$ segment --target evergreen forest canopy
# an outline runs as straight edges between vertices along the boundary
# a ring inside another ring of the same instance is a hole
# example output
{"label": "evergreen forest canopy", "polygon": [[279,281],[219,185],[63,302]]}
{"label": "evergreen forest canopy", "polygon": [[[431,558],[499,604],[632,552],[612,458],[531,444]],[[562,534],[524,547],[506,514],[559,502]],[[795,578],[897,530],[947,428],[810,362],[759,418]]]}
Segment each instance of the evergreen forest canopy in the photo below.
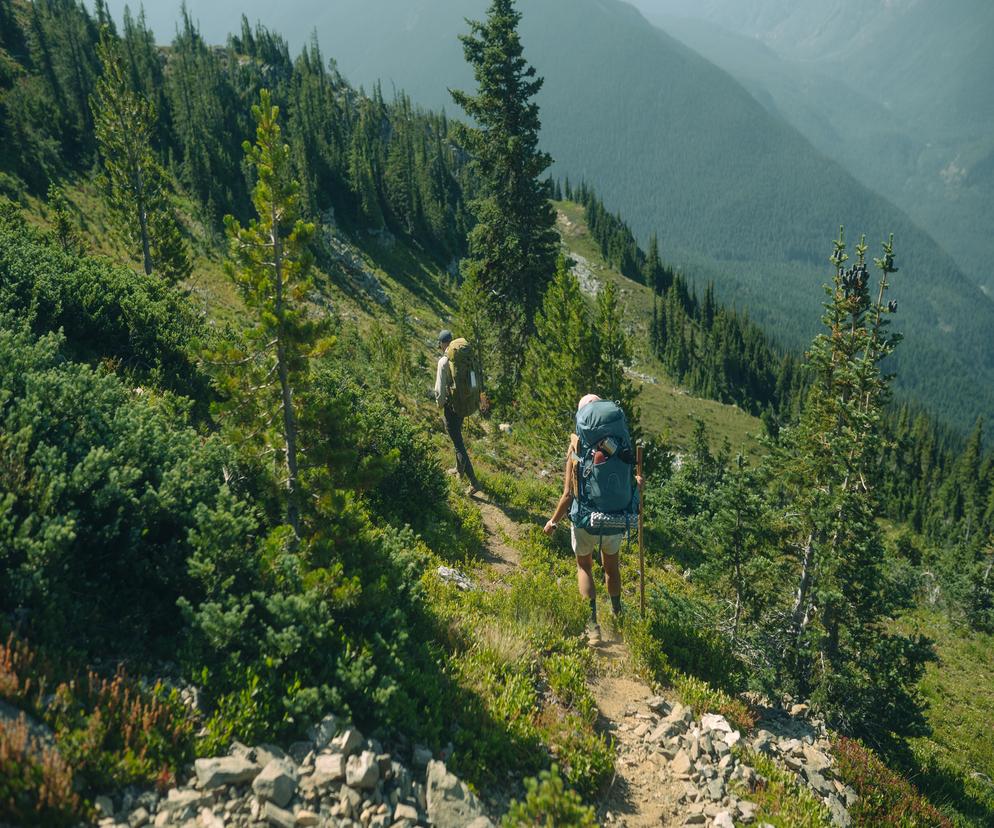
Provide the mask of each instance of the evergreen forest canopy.
{"label": "evergreen forest canopy", "polygon": [[[900,768],[902,741],[929,730],[918,681],[933,654],[929,640],[891,622],[922,599],[968,629],[994,629],[994,464],[979,421],[964,444],[911,406],[891,407],[886,365],[908,345],[890,331],[892,283],[902,283],[911,255],[839,235],[832,246],[821,328],[804,362],[775,346],[749,318],[721,304],[709,285],[700,296],[652,240],[644,250],[622,216],[608,211],[591,185],[553,181],[539,139],[541,78],[524,52],[514,3],[496,0],[460,41],[473,77],[454,97],[472,125],[349,86],[311,41],[295,58],[281,36],[246,21],[224,48],[206,44],[188,15],[169,48],[158,48],[140,15],[115,26],[101,3],[92,16],[71,0],[0,0],[0,188],[0,469],[0,632],[15,631],[0,654],[3,697],[52,725],[87,792],[173,774],[195,755],[297,734],[332,709],[384,738],[454,744],[457,767],[479,784],[542,770],[552,745],[569,783],[590,796],[611,773],[589,768],[607,749],[578,719],[544,731],[532,653],[524,666],[488,664],[472,644],[485,603],[463,604],[430,575],[440,562],[469,561],[482,545],[476,506],[446,482],[419,397],[425,357],[404,316],[366,332],[329,308],[341,245],[377,240],[403,249],[433,269],[434,298],[458,295],[460,323],[481,342],[499,413],[520,419],[522,436],[500,456],[545,452],[583,389],[594,386],[620,401],[637,427],[640,391],[628,372],[636,345],[694,391],[762,414],[771,444],[754,469],[715,446],[701,427],[679,469],[655,434],[646,508],[661,573],[665,555],[691,571],[689,579],[660,579],[639,640],[664,678],[684,672],[713,684],[717,700],[745,689],[807,697],[839,731],[865,738]],[[562,542],[531,539],[539,576],[519,582],[492,628],[523,616],[540,618],[525,642],[548,642],[540,675],[585,668],[563,637],[582,630],[582,614],[561,595]],[[159,687],[138,729],[105,714],[106,685],[65,682],[84,665],[123,659],[152,672],[166,660],[203,690],[205,711],[196,734],[176,696]],[[554,237],[554,198],[579,202],[604,259],[653,299],[648,343],[634,342],[619,293],[609,282],[589,304]],[[65,193],[91,181],[133,267],[93,255]],[[190,289],[189,273],[219,255],[241,300],[233,319],[223,320]],[[491,466],[490,494],[529,501],[520,466]],[[971,787],[955,805],[983,818],[994,806]],[[879,523],[883,514],[907,526],[893,544]],[[511,349],[491,335],[504,324],[519,346]],[[53,704],[37,682],[61,683]]]}
{"label": "evergreen forest canopy", "polygon": [[[798,131],[768,111],[728,75],[646,21],[637,11],[619,0],[529,0],[522,5],[521,37],[546,83],[538,97],[543,119],[542,147],[555,158],[554,175],[593,182],[604,201],[624,214],[644,245],[655,231],[664,257],[701,289],[712,280],[719,299],[744,310],[782,341],[800,350],[815,332],[807,301],[823,282],[823,240],[834,233],[839,215],[878,241],[892,231],[914,270],[895,289],[902,329],[914,333],[892,359],[899,391],[924,402],[965,430],[994,407],[994,353],[988,331],[994,328],[994,298],[984,295],[922,227],[816,149]],[[448,88],[465,88],[472,79],[457,39],[466,16],[481,16],[486,3],[345,0],[334,5],[299,3],[298,29],[284,32],[294,42],[303,44],[315,29],[345,75],[356,82],[401,87],[423,105],[452,108]],[[864,107],[834,104],[836,98],[817,104],[835,132],[859,134],[876,126]],[[221,40],[228,28],[228,15],[215,4],[191,5],[192,12]],[[856,18],[832,30],[840,48],[852,41]],[[157,30],[168,38],[174,16],[164,9],[156,10]],[[256,5],[248,11],[266,21],[268,10]],[[359,40],[349,34],[361,26],[371,37]]]}

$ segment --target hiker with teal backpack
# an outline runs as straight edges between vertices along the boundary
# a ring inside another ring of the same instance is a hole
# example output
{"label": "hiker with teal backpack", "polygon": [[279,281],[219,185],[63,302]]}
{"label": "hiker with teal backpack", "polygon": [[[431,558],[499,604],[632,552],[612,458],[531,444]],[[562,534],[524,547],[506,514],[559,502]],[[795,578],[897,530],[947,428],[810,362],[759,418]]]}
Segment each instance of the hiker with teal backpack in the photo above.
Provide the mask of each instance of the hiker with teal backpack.
{"label": "hiker with teal backpack", "polygon": [[442,353],[438,360],[434,393],[437,404],[442,410],[446,430],[453,444],[456,457],[456,473],[469,483],[468,495],[473,496],[480,488],[461,432],[465,418],[480,410],[482,397],[482,373],[472,346],[463,338],[453,339],[452,331],[444,330],[439,333],[438,344]]}
{"label": "hiker with teal backpack", "polygon": [[600,630],[597,619],[596,592],[592,570],[594,552],[600,555],[613,613],[616,618],[622,613],[619,556],[622,539],[637,527],[639,498],[643,480],[635,470],[635,452],[624,413],[616,403],[588,394],[579,401],[576,417],[576,431],[571,436],[566,456],[563,492],[552,516],[543,529],[547,535],[553,534],[560,520],[570,512],[572,546],[577,564],[577,577],[580,594],[589,601],[591,616],[588,630],[591,640],[599,640]]}

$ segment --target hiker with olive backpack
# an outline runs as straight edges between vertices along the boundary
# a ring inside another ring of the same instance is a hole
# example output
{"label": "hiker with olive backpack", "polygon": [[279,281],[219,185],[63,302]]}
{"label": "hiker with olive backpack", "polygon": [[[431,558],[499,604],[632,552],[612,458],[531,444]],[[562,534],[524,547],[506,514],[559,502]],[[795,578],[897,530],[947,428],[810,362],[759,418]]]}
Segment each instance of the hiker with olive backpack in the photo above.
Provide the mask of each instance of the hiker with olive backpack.
{"label": "hiker with olive backpack", "polygon": [[438,360],[434,393],[437,404],[442,409],[446,430],[453,444],[456,457],[456,474],[469,482],[468,494],[472,497],[480,488],[462,436],[463,420],[480,410],[482,391],[482,373],[475,352],[470,344],[463,338],[454,339],[451,331],[444,330],[439,333],[438,342],[442,354]]}
{"label": "hiker with olive backpack", "polygon": [[559,521],[569,513],[571,524],[571,541],[577,565],[579,593],[589,601],[591,615],[587,632],[593,644],[600,639],[592,565],[594,553],[600,554],[613,613],[616,618],[622,613],[619,556],[622,540],[638,525],[638,506],[643,479],[636,471],[636,455],[624,413],[616,403],[588,394],[579,401],[576,417],[576,431],[571,436],[566,456],[563,491],[553,514],[543,529],[548,536],[553,534]]}

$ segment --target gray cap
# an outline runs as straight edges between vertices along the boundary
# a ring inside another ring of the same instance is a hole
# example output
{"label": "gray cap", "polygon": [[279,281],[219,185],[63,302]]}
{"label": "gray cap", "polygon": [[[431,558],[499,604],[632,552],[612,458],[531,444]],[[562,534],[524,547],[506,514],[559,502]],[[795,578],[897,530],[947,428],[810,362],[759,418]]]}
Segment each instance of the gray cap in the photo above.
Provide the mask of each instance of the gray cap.
{"label": "gray cap", "polygon": [[447,329],[443,329],[438,336],[438,342],[442,344],[448,343],[452,341],[453,335],[451,331]]}

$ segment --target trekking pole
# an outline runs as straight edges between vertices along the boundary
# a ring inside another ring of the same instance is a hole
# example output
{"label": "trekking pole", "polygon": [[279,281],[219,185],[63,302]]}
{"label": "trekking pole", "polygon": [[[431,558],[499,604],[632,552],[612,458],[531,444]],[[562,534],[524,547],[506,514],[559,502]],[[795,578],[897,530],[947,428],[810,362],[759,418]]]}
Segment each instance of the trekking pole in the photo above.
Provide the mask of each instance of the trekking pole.
{"label": "trekking pole", "polygon": [[[640,591],[640,612],[643,619],[645,615],[645,596],[644,563],[643,524],[643,491],[639,491],[638,525],[639,567]],[[643,446],[639,444],[636,450],[637,473],[639,478],[642,478],[643,472]]]}

